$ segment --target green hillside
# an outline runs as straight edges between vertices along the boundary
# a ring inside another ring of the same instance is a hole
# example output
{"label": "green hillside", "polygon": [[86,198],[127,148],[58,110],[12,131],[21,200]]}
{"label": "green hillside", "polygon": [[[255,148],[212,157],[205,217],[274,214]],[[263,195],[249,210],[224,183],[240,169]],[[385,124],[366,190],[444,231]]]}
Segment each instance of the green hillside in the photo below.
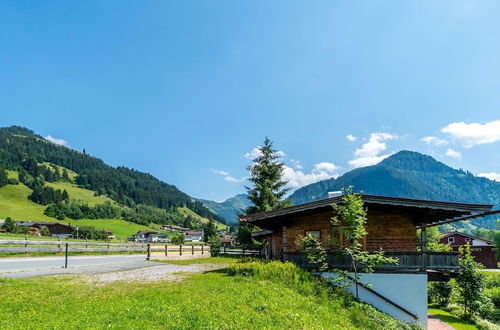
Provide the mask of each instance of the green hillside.
{"label": "green hillside", "polygon": [[49,221],[54,221],[55,219],[48,217],[43,214],[45,207],[34,203],[27,198],[31,191],[28,187],[21,183],[18,185],[9,185],[0,188],[0,218],[3,219],[7,217],[10,217],[16,220],[26,220]]}
{"label": "green hillside", "polygon": [[66,223],[78,223],[115,231],[116,236],[129,236],[139,230],[153,227],[159,228],[164,224],[182,225],[196,230],[212,219],[219,228],[227,228],[221,222],[223,218],[215,214],[200,203],[178,189],[148,174],[124,167],[113,167],[94,157],[47,141],[29,129],[14,126],[0,129],[0,171],[8,170],[9,183],[5,186],[5,179],[0,187],[0,217],[10,217],[16,220],[60,221]]}
{"label": "green hillside", "polygon": [[46,186],[47,185],[56,189],[65,190],[67,191],[69,195],[71,200],[79,201],[93,206],[104,203],[106,201],[112,202],[113,204],[117,204],[112,200],[105,196],[94,196],[95,192],[91,190],[80,188],[74,184],[67,182],[46,182]]}
{"label": "green hillside", "polygon": [[[186,217],[190,216],[201,221],[201,222],[205,224],[209,222],[209,219],[200,216],[188,208],[186,207],[181,207],[177,209],[179,213]],[[216,224],[217,229],[224,230],[228,228],[228,226],[217,221],[214,221],[215,226]]]}

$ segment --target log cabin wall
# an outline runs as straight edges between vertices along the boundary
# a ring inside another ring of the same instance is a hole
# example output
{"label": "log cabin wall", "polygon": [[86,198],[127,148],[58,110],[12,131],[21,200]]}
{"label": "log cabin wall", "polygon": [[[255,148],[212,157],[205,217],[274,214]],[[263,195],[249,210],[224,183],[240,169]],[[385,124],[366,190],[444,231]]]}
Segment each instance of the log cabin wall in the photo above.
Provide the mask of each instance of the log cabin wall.
{"label": "log cabin wall", "polygon": [[387,252],[413,252],[417,251],[416,240],[416,227],[412,220],[411,216],[405,214],[389,213],[385,212],[369,211],[366,229],[368,233],[366,240],[366,248],[370,251],[375,251],[381,248]]}
{"label": "log cabin wall", "polygon": [[[413,252],[417,251],[416,242],[416,227],[410,215],[398,213],[391,213],[376,211],[369,211],[368,215],[368,219],[366,227],[368,234],[364,243],[366,249],[370,251],[376,251],[381,248],[387,252]],[[271,248],[272,258],[281,258],[281,251],[296,252],[302,251],[297,244],[297,238],[305,236],[307,231],[320,231],[320,238],[322,246],[329,252],[333,249],[332,239],[335,235],[332,233],[331,218],[333,215],[333,211],[325,211],[314,214],[296,215],[287,219],[279,229],[275,228],[271,238]],[[286,230],[286,235],[283,234],[283,230]],[[283,239],[286,238],[286,247]]]}

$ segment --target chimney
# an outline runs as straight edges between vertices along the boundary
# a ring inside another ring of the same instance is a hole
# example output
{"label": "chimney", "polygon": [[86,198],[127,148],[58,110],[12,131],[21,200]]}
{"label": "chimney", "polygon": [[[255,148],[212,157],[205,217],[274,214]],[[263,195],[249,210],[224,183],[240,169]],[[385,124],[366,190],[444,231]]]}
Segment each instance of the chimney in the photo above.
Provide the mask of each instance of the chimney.
{"label": "chimney", "polygon": [[328,198],[332,198],[342,196],[342,191],[334,191],[332,192],[328,192]]}

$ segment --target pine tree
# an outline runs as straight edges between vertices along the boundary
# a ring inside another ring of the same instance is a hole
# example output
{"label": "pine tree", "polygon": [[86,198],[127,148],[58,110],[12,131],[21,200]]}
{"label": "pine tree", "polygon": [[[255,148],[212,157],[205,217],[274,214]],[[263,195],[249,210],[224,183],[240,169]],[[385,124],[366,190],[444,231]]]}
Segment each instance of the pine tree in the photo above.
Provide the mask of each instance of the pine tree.
{"label": "pine tree", "polygon": [[69,195],[66,189],[64,189],[62,193],[62,201],[69,201]]}
{"label": "pine tree", "polygon": [[259,148],[260,155],[253,160],[253,164],[248,167],[251,175],[249,180],[253,183],[253,187],[246,187],[248,196],[253,205],[246,209],[247,214],[271,210],[289,206],[290,202],[283,199],[289,189],[285,188],[288,182],[282,179],[284,167],[284,164],[279,161],[280,157],[277,150],[273,149],[273,143],[267,136],[264,142],[264,146]]}
{"label": "pine tree", "polygon": [[208,223],[204,225],[204,241],[207,242],[208,242],[210,237],[215,236],[217,236],[217,230],[215,225],[212,219],[210,219]]}
{"label": "pine tree", "polygon": [[0,169],[0,187],[2,187],[8,184],[8,176],[6,171],[2,169]]}

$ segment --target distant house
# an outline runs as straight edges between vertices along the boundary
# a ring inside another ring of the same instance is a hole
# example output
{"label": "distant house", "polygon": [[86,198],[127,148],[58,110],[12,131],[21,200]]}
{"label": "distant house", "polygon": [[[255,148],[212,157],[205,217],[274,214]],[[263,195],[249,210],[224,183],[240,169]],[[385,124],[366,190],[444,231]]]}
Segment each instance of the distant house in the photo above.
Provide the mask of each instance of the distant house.
{"label": "distant house", "polygon": [[103,230],[107,233],[108,237],[108,239],[113,239],[117,238],[113,235],[113,231],[111,230],[104,229],[106,230]]}
{"label": "distant house", "polygon": [[458,251],[460,247],[469,244],[471,249],[471,254],[474,258],[476,262],[480,263],[488,268],[498,268],[498,263],[499,261],[496,257],[496,247],[495,243],[481,238],[466,234],[455,231],[449,232],[443,235],[442,236],[439,242],[442,244],[447,244],[451,246],[454,251]]}
{"label": "distant house", "polygon": [[187,231],[185,234],[185,241],[188,242],[199,242],[203,240],[203,231]]}
{"label": "distant house", "polygon": [[73,226],[63,224],[55,222],[46,222],[24,221],[16,221],[16,225],[21,228],[29,228],[29,233],[36,236],[40,236],[40,232],[41,228],[45,227],[50,231],[51,236],[65,238],[73,236]]}
{"label": "distant house", "polygon": [[135,236],[134,235],[134,240],[138,242],[152,242],[157,241],[158,235],[158,233],[154,231],[142,230],[140,232],[139,230]]}
{"label": "distant house", "polygon": [[163,225],[162,229],[171,231],[184,233],[190,230],[188,229],[190,228],[184,228],[179,226],[171,225]]}
{"label": "distant house", "polygon": [[37,224],[36,222],[30,221],[17,221],[15,222],[19,229],[20,228],[30,228],[26,231],[28,232],[32,235],[40,236],[39,229],[40,228]]}
{"label": "distant house", "polygon": [[223,235],[221,236],[220,237],[220,241],[223,246],[229,246],[234,245],[235,241],[235,237],[230,235]]}

